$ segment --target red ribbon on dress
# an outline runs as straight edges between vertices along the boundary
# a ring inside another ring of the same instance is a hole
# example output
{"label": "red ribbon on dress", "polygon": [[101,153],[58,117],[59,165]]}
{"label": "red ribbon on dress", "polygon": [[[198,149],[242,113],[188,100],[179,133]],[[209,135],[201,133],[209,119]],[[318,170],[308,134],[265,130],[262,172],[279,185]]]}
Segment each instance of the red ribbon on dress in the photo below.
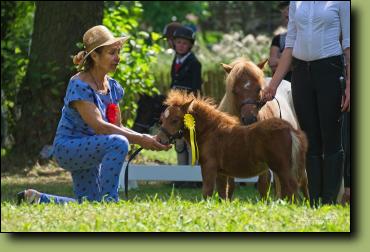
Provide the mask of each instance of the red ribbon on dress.
{"label": "red ribbon on dress", "polygon": [[119,114],[118,106],[116,104],[112,103],[108,104],[108,105],[106,109],[106,116],[108,120],[108,122],[113,123],[111,124],[115,124],[118,118],[118,112]]}

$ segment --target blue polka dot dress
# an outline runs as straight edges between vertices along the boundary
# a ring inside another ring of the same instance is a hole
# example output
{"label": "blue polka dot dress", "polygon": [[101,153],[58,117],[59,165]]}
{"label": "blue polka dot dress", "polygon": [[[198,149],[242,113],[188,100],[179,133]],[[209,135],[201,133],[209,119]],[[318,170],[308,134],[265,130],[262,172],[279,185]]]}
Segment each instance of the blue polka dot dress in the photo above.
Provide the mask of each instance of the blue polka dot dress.
{"label": "blue polka dot dress", "polygon": [[111,103],[117,104],[122,99],[124,92],[123,88],[113,79],[109,77],[109,89],[107,94],[103,94],[95,91],[86,83],[78,79],[70,80],[64,100],[64,104],[61,118],[59,122],[53,146],[54,147],[53,154],[56,161],[61,167],[71,172],[73,181],[73,189],[77,199],[67,198],[43,193],[41,197],[41,202],[46,203],[53,201],[57,203],[86,200],[91,201],[118,201],[118,195],[119,175],[121,171],[123,163],[127,154],[129,145],[127,138],[121,135],[112,134],[110,135],[97,135],[91,127],[85,123],[81,116],[75,108],[71,107],[71,102],[79,100],[94,103],[101,113],[104,120],[108,122],[106,115],[106,108]]}

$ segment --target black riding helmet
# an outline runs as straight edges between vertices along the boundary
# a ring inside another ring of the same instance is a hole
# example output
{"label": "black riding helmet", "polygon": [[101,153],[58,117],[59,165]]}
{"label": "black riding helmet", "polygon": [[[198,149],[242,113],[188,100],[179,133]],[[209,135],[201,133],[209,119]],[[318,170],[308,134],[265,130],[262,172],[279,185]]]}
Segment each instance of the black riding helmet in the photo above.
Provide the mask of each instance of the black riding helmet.
{"label": "black riding helmet", "polygon": [[172,38],[173,36],[174,31],[180,27],[182,27],[182,25],[180,23],[176,22],[172,22],[170,23],[165,26],[162,35],[163,33],[163,37]]}
{"label": "black riding helmet", "polygon": [[178,27],[173,34],[173,38],[175,39],[178,38],[182,38],[186,39],[190,41],[194,44],[195,38],[195,32],[189,28],[185,27]]}

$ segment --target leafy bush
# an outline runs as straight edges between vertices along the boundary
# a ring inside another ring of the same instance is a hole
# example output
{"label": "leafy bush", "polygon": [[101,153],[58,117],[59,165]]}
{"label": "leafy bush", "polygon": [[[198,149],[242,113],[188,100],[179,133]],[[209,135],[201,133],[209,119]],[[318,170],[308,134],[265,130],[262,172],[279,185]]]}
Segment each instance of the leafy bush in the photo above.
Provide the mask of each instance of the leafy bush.
{"label": "leafy bush", "polygon": [[154,77],[148,66],[157,61],[157,54],[162,48],[157,44],[161,36],[158,33],[141,31],[139,28],[139,23],[142,18],[143,11],[141,3],[137,2],[131,2],[123,4],[119,2],[114,2],[105,8],[104,13],[103,24],[117,36],[127,35],[131,37],[126,44],[122,47],[121,63],[112,77],[116,79],[121,84],[125,90],[124,102],[121,105],[121,110],[124,115],[123,117],[131,127],[137,107],[138,94],[146,94],[150,95],[154,93],[159,93],[158,89],[154,85]]}
{"label": "leafy bush", "polygon": [[170,1],[172,2],[164,1],[142,1],[144,13],[143,20],[143,26],[154,31],[162,32],[165,25],[172,21],[176,21],[181,23],[185,22],[189,22],[193,24],[197,24],[198,22],[202,22],[210,17],[211,13],[209,13],[208,9],[209,1]]}
{"label": "leafy bush", "polygon": [[[19,1],[15,2],[5,2],[1,1],[1,27],[2,31],[1,44],[1,101],[2,119],[1,123],[2,129],[2,138],[4,132],[6,140],[9,140],[9,136],[7,132],[11,132],[15,125],[15,122],[19,114],[18,108],[15,106],[16,102],[16,97],[23,79],[26,73],[28,63],[29,45],[33,27],[33,22],[35,6],[33,2],[29,1],[23,2]],[[11,144],[6,141],[5,142],[7,146]]]}

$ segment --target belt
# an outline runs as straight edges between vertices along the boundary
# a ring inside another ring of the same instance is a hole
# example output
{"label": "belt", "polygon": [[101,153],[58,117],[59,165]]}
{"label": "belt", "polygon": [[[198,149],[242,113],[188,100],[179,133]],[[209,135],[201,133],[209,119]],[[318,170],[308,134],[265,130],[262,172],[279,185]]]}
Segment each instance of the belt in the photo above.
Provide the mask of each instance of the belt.
{"label": "belt", "polygon": [[308,66],[311,65],[321,64],[321,63],[337,61],[342,62],[343,58],[343,55],[336,55],[338,56],[333,56],[316,60],[311,61],[307,61],[301,60],[297,58],[293,57],[293,61],[300,64],[304,64]]}

